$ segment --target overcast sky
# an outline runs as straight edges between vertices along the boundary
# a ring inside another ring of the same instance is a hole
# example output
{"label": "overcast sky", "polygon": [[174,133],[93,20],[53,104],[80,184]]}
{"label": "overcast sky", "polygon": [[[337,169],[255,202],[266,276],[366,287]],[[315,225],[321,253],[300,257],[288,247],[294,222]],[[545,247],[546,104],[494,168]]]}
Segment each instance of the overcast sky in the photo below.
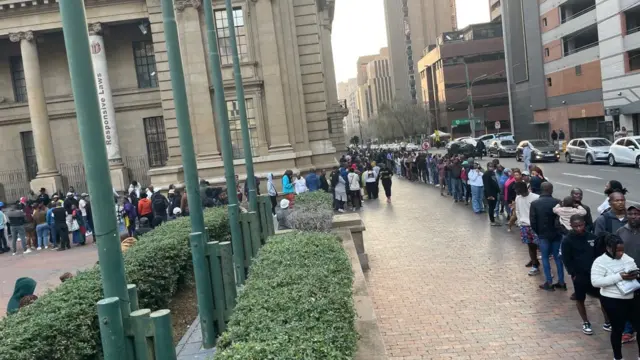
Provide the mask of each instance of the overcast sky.
{"label": "overcast sky", "polygon": [[[358,57],[378,53],[380,48],[387,46],[386,28],[384,12],[383,0],[337,0],[334,20],[332,29],[332,41],[337,82],[345,81],[356,76],[356,62]],[[489,6],[487,0],[457,0],[457,6],[458,28],[463,28],[469,24],[487,22],[489,21]]]}

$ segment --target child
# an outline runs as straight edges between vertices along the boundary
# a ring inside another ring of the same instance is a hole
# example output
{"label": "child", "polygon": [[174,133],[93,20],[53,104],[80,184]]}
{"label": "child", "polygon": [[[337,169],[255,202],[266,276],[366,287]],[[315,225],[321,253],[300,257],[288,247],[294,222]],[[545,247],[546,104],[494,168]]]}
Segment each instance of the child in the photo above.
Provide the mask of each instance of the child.
{"label": "child", "polygon": [[554,213],[558,215],[560,224],[559,230],[564,234],[566,234],[572,229],[570,220],[573,215],[577,215],[586,216],[586,210],[581,206],[577,204],[571,196],[569,196],[564,198],[560,204],[556,205],[553,209]]}

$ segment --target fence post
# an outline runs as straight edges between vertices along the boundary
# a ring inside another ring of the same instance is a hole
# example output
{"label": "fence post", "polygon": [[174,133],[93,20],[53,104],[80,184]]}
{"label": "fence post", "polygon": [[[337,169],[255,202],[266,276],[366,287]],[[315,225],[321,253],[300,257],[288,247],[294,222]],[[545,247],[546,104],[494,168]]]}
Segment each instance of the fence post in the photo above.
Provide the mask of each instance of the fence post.
{"label": "fence post", "polygon": [[220,247],[218,241],[207,242],[208,263],[213,287],[213,296],[215,308],[215,320],[218,334],[222,334],[226,328],[226,324],[224,315],[225,313],[225,295],[224,290],[222,270],[220,258]]}
{"label": "fence post", "polygon": [[166,309],[156,311],[150,314],[151,319],[155,330],[154,343],[154,347],[156,356],[156,360],[176,360],[176,356],[175,349],[173,345],[173,340],[171,320],[170,311]]}
{"label": "fence post", "polygon": [[97,304],[100,331],[104,357],[104,360],[117,360],[126,359],[127,355],[125,343],[125,336],[120,301],[118,297],[111,297],[109,298],[100,300]]}
{"label": "fence post", "polygon": [[136,360],[154,360],[153,346],[151,346],[149,339],[146,335],[150,332],[152,325],[149,318],[152,310],[146,309],[142,309],[131,312],[131,321],[135,347]]}
{"label": "fence post", "polygon": [[244,266],[246,272],[249,269],[251,262],[253,252],[252,248],[251,229],[249,221],[249,213],[240,214],[240,221],[242,233],[243,246],[244,252]]}
{"label": "fence post", "polygon": [[198,232],[190,234],[190,241],[193,264],[195,277],[197,294],[198,310],[200,317],[203,345],[204,348],[211,348],[215,346],[216,335],[214,325],[213,293],[212,291],[210,270],[207,261],[205,243],[205,234]]}
{"label": "fence post", "polygon": [[230,316],[231,311],[235,306],[237,293],[234,272],[234,268],[232,252],[232,246],[230,242],[223,242],[219,244],[220,261],[221,265],[225,308],[225,321],[228,321]]}
{"label": "fence post", "polygon": [[259,213],[254,211],[249,213],[248,218],[249,218],[250,232],[252,247],[252,257],[256,257],[261,246],[261,233],[260,224]]}
{"label": "fence post", "polygon": [[139,309],[139,304],[137,286],[134,284],[128,284],[127,286],[127,290],[129,295],[130,307],[131,311],[135,311]]}

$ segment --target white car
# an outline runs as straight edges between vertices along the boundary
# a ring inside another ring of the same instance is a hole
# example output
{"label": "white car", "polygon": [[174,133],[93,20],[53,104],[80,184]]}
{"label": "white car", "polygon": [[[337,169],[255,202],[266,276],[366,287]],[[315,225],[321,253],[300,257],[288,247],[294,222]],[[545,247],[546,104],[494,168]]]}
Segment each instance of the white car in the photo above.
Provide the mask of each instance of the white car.
{"label": "white car", "polygon": [[631,136],[618,139],[610,146],[608,161],[610,166],[614,166],[618,164],[635,165],[640,168],[640,136]]}

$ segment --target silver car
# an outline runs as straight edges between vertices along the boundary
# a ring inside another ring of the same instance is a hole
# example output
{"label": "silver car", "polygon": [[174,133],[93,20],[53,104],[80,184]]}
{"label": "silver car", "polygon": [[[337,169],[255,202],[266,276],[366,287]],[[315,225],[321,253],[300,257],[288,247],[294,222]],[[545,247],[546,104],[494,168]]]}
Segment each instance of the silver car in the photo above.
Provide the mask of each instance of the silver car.
{"label": "silver car", "polygon": [[590,165],[599,162],[607,162],[611,145],[611,142],[605,138],[578,138],[570,141],[567,146],[565,156],[566,162],[570,163],[574,161],[583,161]]}

